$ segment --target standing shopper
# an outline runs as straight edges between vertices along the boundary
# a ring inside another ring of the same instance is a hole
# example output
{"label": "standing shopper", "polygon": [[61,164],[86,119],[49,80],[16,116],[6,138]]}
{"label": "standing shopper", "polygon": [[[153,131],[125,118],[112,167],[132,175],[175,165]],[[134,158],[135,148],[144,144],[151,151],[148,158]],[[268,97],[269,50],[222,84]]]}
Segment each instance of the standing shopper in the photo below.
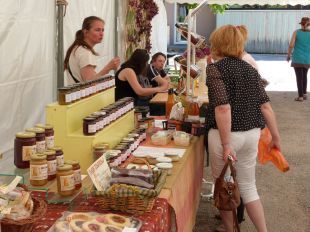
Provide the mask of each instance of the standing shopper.
{"label": "standing shopper", "polygon": [[[266,123],[271,132],[272,138],[271,146],[280,149],[280,138],[275,117],[258,72],[249,64],[241,59],[244,51],[244,38],[238,29],[231,25],[226,25],[221,27],[212,33],[210,39],[212,56],[216,62],[207,66],[207,81],[209,102],[207,118],[208,136],[208,146],[211,159],[211,164],[212,174],[214,178],[218,178],[223,168],[229,154],[231,154],[237,161],[235,165],[237,172],[237,180],[239,185],[240,193],[245,205],[247,212],[257,231],[262,232],[267,231],[263,207],[257,192],[255,180],[255,172],[256,160],[258,149],[258,143],[260,136],[260,130]],[[233,231],[233,220],[231,212],[227,211],[220,211],[225,227],[226,231],[230,232]]]}
{"label": "standing shopper", "polygon": [[293,34],[289,45],[287,57],[287,61],[291,60],[291,54],[293,49],[292,61],[291,65],[295,70],[297,86],[298,90],[298,97],[295,98],[295,101],[302,101],[307,99],[307,73],[310,66],[310,21],[309,17],[303,17],[300,23],[301,29],[296,30]]}
{"label": "standing shopper", "polygon": [[98,17],[94,16],[90,16],[85,18],[82,25],[82,29],[78,30],[76,33],[75,39],[71,46],[68,49],[65,57],[64,64],[64,69],[67,70],[67,76],[65,82],[67,85],[96,79],[118,68],[120,63],[120,58],[116,57],[109,61],[109,63],[102,69],[97,73],[95,69],[97,65],[97,58],[98,54],[94,51],[94,46],[102,42],[104,34],[104,20]]}

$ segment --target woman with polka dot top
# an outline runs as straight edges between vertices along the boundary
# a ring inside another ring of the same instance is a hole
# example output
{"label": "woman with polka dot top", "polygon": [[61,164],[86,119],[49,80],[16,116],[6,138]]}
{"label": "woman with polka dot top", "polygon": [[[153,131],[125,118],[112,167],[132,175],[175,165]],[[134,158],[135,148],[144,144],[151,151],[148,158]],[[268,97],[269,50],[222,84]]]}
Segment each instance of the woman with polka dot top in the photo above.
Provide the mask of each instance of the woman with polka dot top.
{"label": "woman with polka dot top", "polygon": [[[231,25],[226,25],[219,28],[212,33],[210,38],[212,59],[216,62],[207,66],[207,81],[209,101],[207,118],[208,136],[208,147],[211,160],[211,164],[212,174],[214,178],[218,178],[229,155],[232,155],[235,160],[235,165],[237,172],[237,179],[241,196],[244,202],[247,212],[257,231],[262,232],[267,231],[264,214],[263,207],[257,192],[255,181],[255,174],[256,158],[258,150],[258,143],[260,136],[260,131],[266,124],[271,132],[272,138],[271,146],[280,149],[280,138],[274,113],[269,102],[269,98],[266,93],[260,76],[256,69],[242,59],[245,41],[240,31],[235,27]],[[227,211],[220,211],[227,232],[233,231],[233,218],[231,212]]]}

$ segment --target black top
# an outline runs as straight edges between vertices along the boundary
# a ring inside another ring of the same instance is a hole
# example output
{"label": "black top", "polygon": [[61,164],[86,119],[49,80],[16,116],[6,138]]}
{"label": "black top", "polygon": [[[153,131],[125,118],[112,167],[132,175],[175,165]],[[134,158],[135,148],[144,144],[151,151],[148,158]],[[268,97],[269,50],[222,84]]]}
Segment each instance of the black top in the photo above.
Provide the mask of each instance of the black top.
{"label": "black top", "polygon": [[265,123],[260,107],[263,103],[270,101],[265,91],[259,74],[256,69],[246,62],[236,58],[225,58],[215,63],[207,66],[207,81],[209,102],[207,120],[207,127],[217,129],[215,118],[215,107],[224,104],[230,104],[231,108],[232,119],[231,130],[234,131],[246,131],[255,128],[264,128]]}
{"label": "black top", "polygon": [[123,66],[116,72],[115,77],[115,87],[116,85],[115,94],[115,101],[116,101],[122,98],[127,97],[132,97],[134,98],[135,106],[138,98],[138,96],[135,92],[130,85],[128,81],[123,81],[118,78],[119,74],[123,69],[128,68]]}
{"label": "black top", "polygon": [[149,80],[149,81],[153,87],[157,87],[158,85],[158,83],[154,80],[154,76],[155,77],[159,75],[162,77],[165,77],[167,75],[165,71],[162,69],[163,70],[158,70],[150,64],[149,66],[148,64],[147,71],[147,76]]}

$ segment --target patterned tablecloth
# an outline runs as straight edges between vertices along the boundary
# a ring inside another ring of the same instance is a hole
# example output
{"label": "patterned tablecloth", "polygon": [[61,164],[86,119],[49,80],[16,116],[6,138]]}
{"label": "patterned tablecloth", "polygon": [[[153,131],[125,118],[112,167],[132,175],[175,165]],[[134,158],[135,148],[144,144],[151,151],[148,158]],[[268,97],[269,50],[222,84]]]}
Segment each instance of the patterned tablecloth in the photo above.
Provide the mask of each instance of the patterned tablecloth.
{"label": "patterned tablecloth", "polygon": [[[34,232],[44,232],[48,230],[52,226],[56,220],[62,216],[62,212],[67,211],[83,212],[87,212],[92,211],[100,213],[109,213],[106,211],[102,211],[96,202],[95,198],[93,197],[88,198],[87,200],[82,197],[78,197],[71,205],[57,204],[48,204],[47,211],[37,223],[33,231]],[[170,231],[170,208],[168,203],[166,199],[157,198],[154,205],[152,211],[143,214],[135,217],[139,219],[143,222],[140,232],[166,232]],[[44,197],[44,194],[39,192],[33,192],[33,195],[37,197]],[[129,215],[119,212],[113,212],[125,215]]]}

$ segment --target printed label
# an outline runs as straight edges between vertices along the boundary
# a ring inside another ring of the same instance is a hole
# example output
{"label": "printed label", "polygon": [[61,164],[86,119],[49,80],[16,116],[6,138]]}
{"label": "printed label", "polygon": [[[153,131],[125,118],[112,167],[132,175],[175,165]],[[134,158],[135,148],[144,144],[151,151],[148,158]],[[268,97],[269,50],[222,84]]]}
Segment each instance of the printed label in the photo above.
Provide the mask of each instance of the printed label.
{"label": "printed label", "polygon": [[33,154],[35,154],[36,150],[36,145],[32,145],[34,146],[23,146],[22,149],[22,160],[24,161],[28,161],[30,160],[30,156]]}
{"label": "printed label", "polygon": [[43,164],[41,165],[30,165],[30,179],[33,180],[43,180],[47,179],[48,175],[48,166],[47,164]]}
{"label": "printed label", "polygon": [[48,169],[48,175],[52,175],[56,174],[57,162],[56,158],[55,160],[47,161]]}
{"label": "printed label", "polygon": [[64,156],[62,155],[58,156],[56,156],[57,166],[60,166],[64,164]]}
{"label": "printed label", "polygon": [[88,128],[88,133],[95,133],[97,128],[97,125],[96,127],[97,124],[92,124],[94,125],[89,125]]}
{"label": "printed label", "polygon": [[66,94],[65,97],[65,101],[66,103],[70,103],[72,100],[71,94]]}
{"label": "printed label", "polygon": [[195,116],[196,115],[188,115],[188,120],[191,121],[199,121],[200,117],[199,119],[199,115]]}
{"label": "printed label", "polygon": [[46,144],[46,148],[49,149],[53,148],[54,146],[54,136],[47,136],[49,137],[45,137]]}
{"label": "printed label", "polygon": [[78,170],[74,170],[74,177],[75,185],[82,183],[81,182],[81,171],[79,168]]}
{"label": "printed label", "polygon": [[70,174],[72,175],[64,176],[60,176],[59,181],[60,179],[60,190],[63,191],[67,191],[75,189],[75,185],[74,174]]}
{"label": "printed label", "polygon": [[46,143],[45,140],[43,141],[37,141],[36,144],[36,149],[37,153],[43,153],[44,152],[46,147]]}

